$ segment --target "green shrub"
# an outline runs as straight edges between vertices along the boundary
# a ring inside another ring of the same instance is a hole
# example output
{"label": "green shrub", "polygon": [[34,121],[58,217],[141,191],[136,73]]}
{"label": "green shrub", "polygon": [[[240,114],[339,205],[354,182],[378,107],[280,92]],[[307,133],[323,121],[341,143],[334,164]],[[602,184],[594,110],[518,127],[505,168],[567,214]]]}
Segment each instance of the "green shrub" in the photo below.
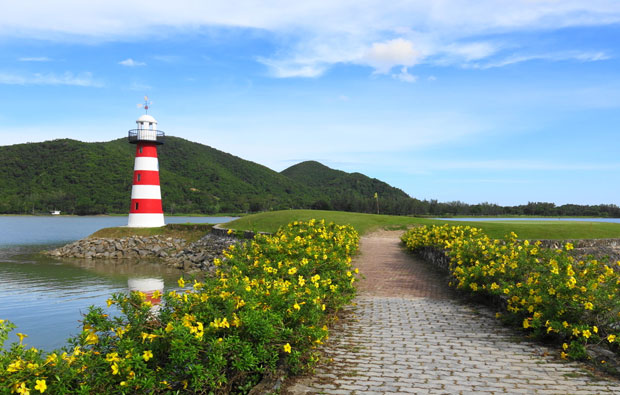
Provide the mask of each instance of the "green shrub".
{"label": "green shrub", "polygon": [[451,285],[468,292],[490,296],[502,300],[505,310],[497,315],[508,322],[521,327],[536,337],[558,339],[562,344],[562,358],[582,359],[586,357],[586,346],[593,344],[605,345],[620,355],[620,273],[604,262],[593,259],[577,261],[566,252],[574,248],[569,242],[560,250],[542,248],[538,242],[519,241],[513,232],[502,240],[492,240],[478,228],[445,225],[413,228],[402,236],[402,240],[412,252],[428,246],[443,251],[450,257],[450,271],[455,280]]}
{"label": "green shrub", "polygon": [[[316,361],[314,350],[328,335],[327,325],[331,314],[354,298],[356,277],[351,267],[351,255],[357,250],[358,236],[353,228],[311,220],[307,223],[293,222],[272,236],[259,235],[252,241],[230,247],[224,254],[226,259],[220,262],[216,274],[202,281],[179,279],[180,291],[171,291],[163,295],[164,302],[157,314],[143,293],[114,294],[107,304],[117,306],[121,313],[111,317],[101,308],[92,307],[84,318],[82,334],[69,340],[70,347],[54,352],[46,353],[15,343],[0,354],[0,391],[24,393],[32,392],[69,393],[163,393],[179,391],[193,393],[244,393],[283,362],[294,373]],[[13,324],[6,321],[0,323],[0,340],[4,341]]]}

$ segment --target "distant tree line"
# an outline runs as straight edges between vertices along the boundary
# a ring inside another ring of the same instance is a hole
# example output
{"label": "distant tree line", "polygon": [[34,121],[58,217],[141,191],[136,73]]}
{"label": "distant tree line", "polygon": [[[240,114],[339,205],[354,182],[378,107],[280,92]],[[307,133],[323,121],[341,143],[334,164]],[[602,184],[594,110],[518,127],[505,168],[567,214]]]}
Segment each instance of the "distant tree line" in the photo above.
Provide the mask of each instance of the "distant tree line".
{"label": "distant tree line", "polygon": [[[379,212],[384,214],[424,216],[449,216],[464,215],[497,216],[503,215],[620,217],[620,208],[615,205],[567,205],[557,206],[552,203],[534,202],[517,206],[500,206],[492,203],[468,204],[459,201],[443,202],[411,198],[406,193],[379,180],[357,173],[348,173],[333,169],[313,161],[299,163],[279,173],[265,167],[204,145],[169,136],[159,151],[162,201],[165,214],[182,214],[248,213],[264,211],[303,208],[369,213]],[[65,139],[44,142],[0,147],[0,214],[36,214],[58,209],[67,214],[85,215],[123,213],[129,212],[135,146],[129,145],[125,138],[103,143],[86,143]]]}
{"label": "distant tree line", "polygon": [[[553,203],[543,202],[529,202],[523,205],[511,206],[502,206],[491,203],[468,204],[460,201],[446,202],[439,202],[435,200],[421,200],[413,198],[379,198],[379,210],[381,214],[442,217],[441,216],[556,216],[581,216],[611,218],[620,218],[620,207],[614,204],[584,205],[568,204],[557,206]],[[315,209],[370,213],[376,213],[376,206],[375,199],[371,197],[365,198],[356,198],[351,194],[343,194],[328,200],[322,199],[314,202],[309,208]]]}

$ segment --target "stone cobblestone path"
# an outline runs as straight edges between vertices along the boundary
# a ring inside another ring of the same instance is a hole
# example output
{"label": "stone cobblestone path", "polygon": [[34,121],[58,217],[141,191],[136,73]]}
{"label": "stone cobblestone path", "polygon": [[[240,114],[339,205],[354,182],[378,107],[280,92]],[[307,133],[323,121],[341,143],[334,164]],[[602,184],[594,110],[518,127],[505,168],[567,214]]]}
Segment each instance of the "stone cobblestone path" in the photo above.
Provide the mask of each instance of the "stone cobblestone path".
{"label": "stone cobblestone path", "polygon": [[401,394],[405,393],[434,394],[596,394],[610,393],[620,394],[620,381],[596,377],[579,363],[563,361],[555,356],[558,352],[523,340],[522,336],[498,323],[490,310],[461,303],[454,298],[439,274],[428,265],[405,253],[399,243],[400,233],[382,231],[362,238],[360,255],[355,262],[367,279],[360,281],[360,293],[344,319],[330,332],[332,336],[323,349],[328,362],[318,366],[314,375],[295,378],[283,386],[281,394]]}

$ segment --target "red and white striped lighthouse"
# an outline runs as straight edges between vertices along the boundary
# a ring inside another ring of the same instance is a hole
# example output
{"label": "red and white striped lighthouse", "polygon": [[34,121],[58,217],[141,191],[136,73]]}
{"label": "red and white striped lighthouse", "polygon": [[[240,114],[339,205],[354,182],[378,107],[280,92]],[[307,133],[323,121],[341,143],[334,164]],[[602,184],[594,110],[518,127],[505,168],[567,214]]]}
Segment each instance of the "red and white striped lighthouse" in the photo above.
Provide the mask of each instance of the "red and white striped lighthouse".
{"label": "red and white striped lighthouse", "polygon": [[[128,219],[128,227],[160,227],[165,225],[161,197],[158,160],[157,155],[157,145],[163,144],[165,136],[164,132],[157,130],[157,121],[151,116],[146,114],[137,119],[137,129],[133,129],[128,132],[128,139],[131,144],[136,144],[136,151],[130,213]],[[149,105],[145,103],[144,107],[147,111]]]}

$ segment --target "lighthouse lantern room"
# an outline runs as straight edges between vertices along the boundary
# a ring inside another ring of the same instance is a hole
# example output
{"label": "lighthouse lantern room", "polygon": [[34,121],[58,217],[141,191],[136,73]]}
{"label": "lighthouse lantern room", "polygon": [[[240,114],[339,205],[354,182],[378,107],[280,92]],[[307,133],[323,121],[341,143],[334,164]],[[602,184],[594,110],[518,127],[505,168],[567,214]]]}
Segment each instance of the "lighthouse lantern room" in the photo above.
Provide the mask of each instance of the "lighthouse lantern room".
{"label": "lighthouse lantern room", "polygon": [[157,121],[148,112],[148,98],[145,96],[145,102],[143,106],[147,113],[137,119],[137,129],[128,130],[128,142],[136,145],[136,149],[130,211],[128,219],[128,227],[160,227],[165,225],[161,196],[157,150],[157,146],[163,144],[165,136],[164,132],[157,130]]}

